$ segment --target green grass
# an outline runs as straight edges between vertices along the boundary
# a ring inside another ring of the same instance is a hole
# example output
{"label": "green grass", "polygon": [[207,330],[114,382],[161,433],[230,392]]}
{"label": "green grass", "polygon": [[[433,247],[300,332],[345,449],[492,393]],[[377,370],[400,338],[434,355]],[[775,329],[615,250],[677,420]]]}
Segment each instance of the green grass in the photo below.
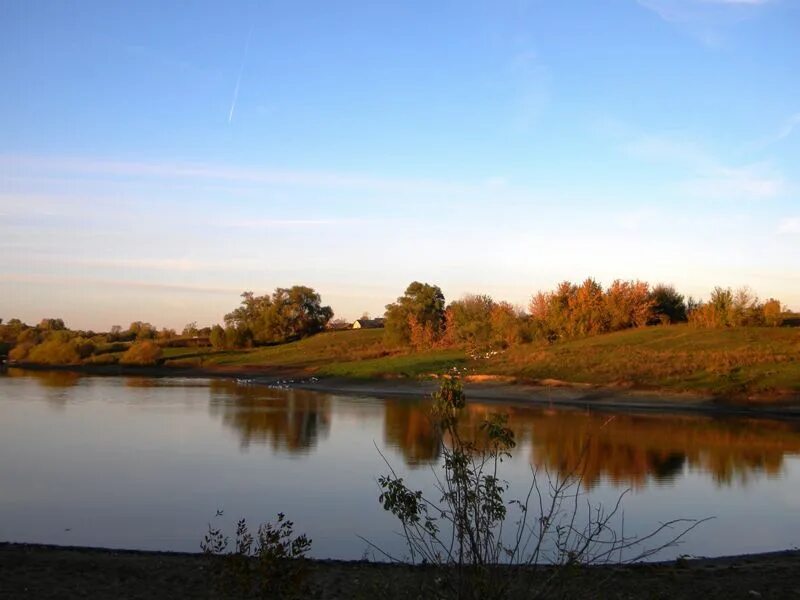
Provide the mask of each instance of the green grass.
{"label": "green grass", "polygon": [[356,361],[341,362],[331,363],[320,368],[319,374],[323,375],[356,378],[371,378],[385,376],[417,377],[446,372],[455,367],[460,367],[466,364],[467,360],[464,350],[439,350],[421,353],[408,354]]}
{"label": "green grass", "polygon": [[166,348],[163,353],[168,365],[231,368],[285,369],[303,371],[319,375],[358,378],[369,378],[389,376],[415,377],[444,371],[465,363],[466,357],[464,351],[451,349],[417,353],[387,349],[383,343],[383,330],[353,330],[325,332],[296,342],[247,350],[215,351],[208,349],[186,348]]}
{"label": "green grass", "polygon": [[[209,348],[164,348],[166,365],[229,369],[291,370],[310,374],[356,378],[417,377],[444,372],[455,366],[468,366],[472,373],[511,376],[526,380],[556,379],[570,382],[606,385],[626,385],[638,388],[704,392],[726,395],[781,391],[800,391],[800,328],[765,328],[700,329],[687,325],[673,325],[630,330],[548,345],[537,343],[518,346],[485,360],[469,360],[463,350],[450,348],[416,353],[384,347],[382,330],[354,330],[326,332],[296,342],[246,350],[215,351]],[[108,362],[117,354],[109,353],[91,358],[89,362]]]}
{"label": "green grass", "polygon": [[642,388],[734,394],[781,390],[800,391],[800,328],[757,328],[701,329],[684,324],[631,330],[554,344],[549,346],[536,345],[520,346],[485,362],[479,369],[484,372],[534,379],[550,378],[574,382],[598,384],[624,384]]}

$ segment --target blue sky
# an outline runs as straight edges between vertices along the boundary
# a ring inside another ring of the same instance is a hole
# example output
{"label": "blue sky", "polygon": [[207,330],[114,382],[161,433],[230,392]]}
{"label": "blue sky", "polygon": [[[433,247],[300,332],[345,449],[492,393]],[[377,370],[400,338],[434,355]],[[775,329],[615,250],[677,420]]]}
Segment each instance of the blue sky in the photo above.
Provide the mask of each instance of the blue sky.
{"label": "blue sky", "polygon": [[298,283],[314,286],[340,317],[378,314],[414,279],[440,284],[449,299],[474,291],[526,305],[531,294],[565,279],[596,278],[608,285],[615,277],[671,282],[686,294],[705,297],[714,285],[750,285],[762,297],[774,296],[800,310],[800,2],[792,0],[627,0],[556,2],[514,0],[506,2],[56,2],[0,1],[0,313],[33,321],[59,315],[72,326],[102,329],[140,319],[162,326],[216,322],[237,304],[240,291],[264,292]]}

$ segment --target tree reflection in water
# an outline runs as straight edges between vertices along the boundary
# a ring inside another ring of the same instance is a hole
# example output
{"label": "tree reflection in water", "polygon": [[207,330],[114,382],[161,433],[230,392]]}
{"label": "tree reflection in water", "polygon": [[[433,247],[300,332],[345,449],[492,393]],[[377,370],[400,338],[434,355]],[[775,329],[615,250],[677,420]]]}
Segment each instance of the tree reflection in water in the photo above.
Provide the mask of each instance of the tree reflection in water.
{"label": "tree reflection in water", "polygon": [[25,377],[35,379],[42,387],[51,388],[64,388],[71,387],[77,384],[81,378],[81,374],[77,372],[65,370],[24,370],[11,367],[7,369],[6,376],[11,377]]}
{"label": "tree reflection in water", "polygon": [[264,386],[242,386],[228,380],[211,380],[209,384],[211,391],[210,411],[212,415],[221,416],[224,423],[238,431],[241,437],[241,446],[246,449],[252,443],[269,443],[273,450],[305,454],[317,444],[319,438],[328,436],[331,420],[331,403],[329,395],[301,390],[273,390]]}
{"label": "tree reflection in water", "polygon": [[[460,422],[461,435],[480,447],[483,437],[480,424],[493,412],[507,413],[519,445],[518,454],[529,451],[529,461],[534,466],[566,474],[580,467],[584,485],[590,489],[605,481],[636,488],[657,484],[668,484],[689,470],[709,474],[718,486],[746,485],[757,476],[780,477],[786,455],[800,455],[800,423],[741,418],[714,418],[705,416],[612,413],[483,403],[468,403]],[[301,390],[273,390],[260,386],[240,386],[230,381],[211,381],[211,411],[240,433],[243,448],[252,443],[269,444],[276,450],[292,453],[307,453],[329,432],[332,419],[360,411],[359,403],[337,402],[333,396]],[[433,428],[429,417],[430,403],[423,400],[382,399],[384,445],[399,450],[408,467],[432,465],[438,462],[442,445],[448,443]]]}
{"label": "tree reflection in water", "polygon": [[[532,465],[566,474],[580,467],[586,488],[593,488],[603,479],[635,488],[653,483],[668,484],[688,469],[710,474],[718,486],[747,483],[752,477],[760,475],[777,476],[782,472],[785,455],[800,454],[800,424],[760,419],[703,417],[699,416],[612,414],[602,412],[472,403],[468,404],[460,423],[461,435],[480,446],[483,436],[480,425],[492,412],[508,413],[508,422],[521,446],[530,448],[530,461]],[[386,443],[399,447],[410,466],[437,462],[441,440],[431,427],[428,416],[429,404],[387,400],[385,414]]]}

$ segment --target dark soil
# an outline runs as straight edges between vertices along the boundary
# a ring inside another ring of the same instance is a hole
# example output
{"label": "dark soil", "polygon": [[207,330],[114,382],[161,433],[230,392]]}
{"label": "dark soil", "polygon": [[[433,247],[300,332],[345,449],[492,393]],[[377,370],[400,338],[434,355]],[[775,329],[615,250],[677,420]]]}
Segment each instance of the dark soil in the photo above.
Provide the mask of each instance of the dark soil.
{"label": "dark soil", "polygon": [[[220,560],[194,554],[160,553],[0,543],[0,599],[42,599],[143,599],[240,597],[223,576],[225,564]],[[567,572],[555,580],[544,597],[625,599],[630,598],[708,599],[800,598],[800,550],[777,553],[627,566],[590,567]],[[339,598],[433,598],[442,590],[443,571],[432,568],[362,562],[308,561],[303,597],[328,599]],[[513,582],[513,587],[526,589],[517,597],[531,597],[531,591],[554,572],[546,569],[535,572],[502,570],[500,580]]]}

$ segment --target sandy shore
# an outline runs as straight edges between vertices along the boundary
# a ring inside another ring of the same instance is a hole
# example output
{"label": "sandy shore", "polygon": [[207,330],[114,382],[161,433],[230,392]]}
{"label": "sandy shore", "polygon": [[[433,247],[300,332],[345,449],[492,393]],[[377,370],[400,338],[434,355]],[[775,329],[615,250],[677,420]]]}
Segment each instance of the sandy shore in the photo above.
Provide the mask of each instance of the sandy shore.
{"label": "sandy shore", "polygon": [[[163,553],[0,543],[0,599],[112,599],[221,598],[216,564],[207,557],[196,554]],[[702,598],[707,599],[800,598],[800,551],[787,551],[765,554],[625,566],[590,567],[571,573],[564,581],[563,598]],[[309,597],[324,599],[380,597],[384,599],[430,597],[438,573],[431,568],[361,562],[309,561],[308,570]],[[535,576],[517,571],[508,575],[519,578]]]}

